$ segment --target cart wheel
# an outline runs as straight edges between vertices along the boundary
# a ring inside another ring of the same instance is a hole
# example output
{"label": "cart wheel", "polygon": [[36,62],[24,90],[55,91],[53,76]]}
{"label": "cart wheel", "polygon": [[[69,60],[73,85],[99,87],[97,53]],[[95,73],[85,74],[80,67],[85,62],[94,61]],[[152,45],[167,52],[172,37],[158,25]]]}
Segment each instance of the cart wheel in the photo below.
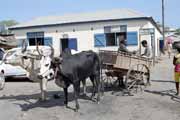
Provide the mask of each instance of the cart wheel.
{"label": "cart wheel", "polygon": [[139,89],[140,87],[141,91],[148,85],[150,85],[150,71],[148,67],[146,65],[142,64],[135,64],[137,65],[133,65],[132,68],[131,66],[127,73],[126,79],[125,80],[125,84],[128,91],[135,90],[136,90],[137,93],[137,89]]}
{"label": "cart wheel", "polygon": [[4,90],[3,89],[5,85],[5,78],[4,73],[1,72],[0,75],[0,90]]}

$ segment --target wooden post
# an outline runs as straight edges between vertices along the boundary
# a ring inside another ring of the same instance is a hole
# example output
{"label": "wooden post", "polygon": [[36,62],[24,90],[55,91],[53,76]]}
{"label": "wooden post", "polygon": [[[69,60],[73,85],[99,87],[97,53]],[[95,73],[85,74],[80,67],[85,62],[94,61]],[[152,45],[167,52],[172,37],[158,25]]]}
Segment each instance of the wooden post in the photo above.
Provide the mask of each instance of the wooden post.
{"label": "wooden post", "polygon": [[163,34],[164,46],[165,48],[165,42],[166,44],[165,39],[165,22],[164,18],[165,20],[164,9],[164,0],[162,0],[162,30]]}

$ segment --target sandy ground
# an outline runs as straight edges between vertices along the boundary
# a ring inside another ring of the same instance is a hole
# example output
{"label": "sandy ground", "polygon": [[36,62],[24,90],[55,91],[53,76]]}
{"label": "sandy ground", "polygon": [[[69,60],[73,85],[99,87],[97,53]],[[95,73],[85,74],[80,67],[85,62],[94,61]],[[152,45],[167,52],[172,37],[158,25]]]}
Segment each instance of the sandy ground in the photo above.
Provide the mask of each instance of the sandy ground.
{"label": "sandy ground", "polygon": [[[79,112],[75,112],[71,109],[65,108],[63,104],[63,97],[60,99],[53,99],[53,93],[62,93],[62,89],[61,89],[54,84],[54,82],[48,82],[48,94],[49,100],[45,102],[41,102],[37,101],[40,92],[38,83],[22,82],[7,82],[4,90],[0,92],[0,120],[62,120],[122,120],[176,120],[180,119],[180,98],[171,97],[175,94],[175,89],[173,79],[173,71],[172,60],[165,56],[163,56],[159,64],[152,68],[151,81],[151,87],[147,88],[145,92],[140,92],[133,96],[123,96],[111,95],[112,91],[105,92],[105,94],[102,98],[100,104],[97,104],[89,100],[81,99],[79,100],[80,106]],[[70,99],[69,106],[74,108],[74,101],[71,92],[69,96]]]}

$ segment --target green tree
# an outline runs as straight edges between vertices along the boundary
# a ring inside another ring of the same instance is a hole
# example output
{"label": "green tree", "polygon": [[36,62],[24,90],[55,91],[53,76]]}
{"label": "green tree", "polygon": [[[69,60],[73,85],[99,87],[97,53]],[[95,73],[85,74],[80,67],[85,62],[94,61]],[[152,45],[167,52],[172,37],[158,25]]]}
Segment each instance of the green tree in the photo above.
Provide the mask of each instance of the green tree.
{"label": "green tree", "polygon": [[0,25],[4,25],[8,27],[18,24],[18,22],[14,20],[2,20],[4,21],[0,21]]}

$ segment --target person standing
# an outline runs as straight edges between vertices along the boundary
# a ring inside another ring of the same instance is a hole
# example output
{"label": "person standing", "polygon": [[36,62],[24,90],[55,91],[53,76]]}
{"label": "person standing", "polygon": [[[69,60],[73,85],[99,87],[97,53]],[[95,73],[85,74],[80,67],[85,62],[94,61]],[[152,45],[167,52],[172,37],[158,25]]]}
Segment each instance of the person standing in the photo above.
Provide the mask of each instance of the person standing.
{"label": "person standing", "polygon": [[168,56],[170,59],[171,54],[171,50],[172,40],[173,42],[172,37],[168,36],[170,37],[167,37],[166,42],[166,44]]}
{"label": "person standing", "polygon": [[174,56],[173,63],[175,67],[174,68],[174,75],[175,83],[176,91],[177,91],[176,95],[179,95],[179,88],[180,74],[180,48],[176,50],[179,52]]}
{"label": "person standing", "polygon": [[167,50],[169,58],[170,58],[171,54],[171,45],[168,41],[167,46]]}

